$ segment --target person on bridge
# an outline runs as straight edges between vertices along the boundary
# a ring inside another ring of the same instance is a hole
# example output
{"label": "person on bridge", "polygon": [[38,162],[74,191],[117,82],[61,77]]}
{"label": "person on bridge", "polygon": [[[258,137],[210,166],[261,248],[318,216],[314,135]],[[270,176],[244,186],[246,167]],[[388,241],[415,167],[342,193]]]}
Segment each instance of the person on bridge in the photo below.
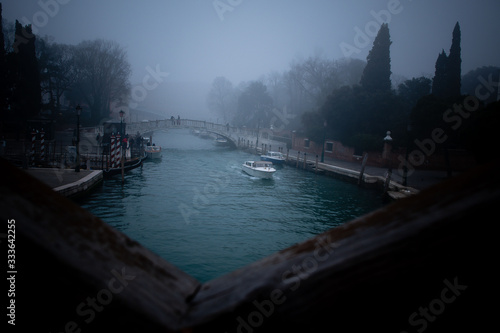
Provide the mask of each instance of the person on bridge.
{"label": "person on bridge", "polygon": [[180,120],[180,115],[178,115],[177,121],[177,125],[180,125],[181,121]]}

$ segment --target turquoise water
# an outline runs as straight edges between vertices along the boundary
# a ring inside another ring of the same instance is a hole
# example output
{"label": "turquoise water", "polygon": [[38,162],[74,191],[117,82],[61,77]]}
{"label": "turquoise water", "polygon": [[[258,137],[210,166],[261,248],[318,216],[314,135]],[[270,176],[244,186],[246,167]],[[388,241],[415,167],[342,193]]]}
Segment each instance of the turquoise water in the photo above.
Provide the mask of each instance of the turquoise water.
{"label": "turquoise water", "polygon": [[355,185],[285,166],[277,170],[272,180],[263,180],[246,175],[241,170],[242,162],[259,157],[239,150],[217,147],[210,141],[191,135],[186,129],[154,133],[153,141],[164,148],[162,160],[145,162],[143,167],[131,171],[125,175],[125,185],[121,185],[121,178],[105,180],[104,185],[80,202],[83,207],[157,254],[203,282],[222,275],[373,210],[383,205],[379,191],[360,189]]}

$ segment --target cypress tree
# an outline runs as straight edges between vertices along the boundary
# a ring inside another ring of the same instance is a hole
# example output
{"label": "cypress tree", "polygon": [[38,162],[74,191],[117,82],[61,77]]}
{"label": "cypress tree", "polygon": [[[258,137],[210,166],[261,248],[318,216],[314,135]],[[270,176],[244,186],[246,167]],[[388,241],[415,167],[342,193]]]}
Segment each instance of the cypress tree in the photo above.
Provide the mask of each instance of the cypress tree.
{"label": "cypress tree", "polygon": [[448,93],[450,98],[456,98],[460,97],[461,93],[461,33],[459,23],[457,22],[454,28],[452,38],[452,43],[449,54],[448,59],[448,81],[449,89]]}
{"label": "cypress tree", "polygon": [[452,100],[460,97],[461,93],[461,35],[459,23],[457,22],[453,31],[452,44],[450,50],[449,56],[447,56],[444,50],[440,53],[436,61],[435,68],[435,74],[432,87],[432,93],[437,97],[448,100]]}
{"label": "cypress tree", "polygon": [[367,63],[363,72],[362,77],[360,82],[362,87],[367,91],[371,92],[380,91],[391,91],[391,82],[390,78],[391,74],[390,55],[390,46],[391,44],[388,23],[382,24],[374,41],[373,46],[367,57]]}
{"label": "cypress tree", "polygon": [[447,75],[448,57],[443,49],[443,51],[439,55],[436,61],[435,66],[435,75],[433,79],[432,86],[432,93],[437,97],[444,98],[447,94],[447,86],[448,82]]}

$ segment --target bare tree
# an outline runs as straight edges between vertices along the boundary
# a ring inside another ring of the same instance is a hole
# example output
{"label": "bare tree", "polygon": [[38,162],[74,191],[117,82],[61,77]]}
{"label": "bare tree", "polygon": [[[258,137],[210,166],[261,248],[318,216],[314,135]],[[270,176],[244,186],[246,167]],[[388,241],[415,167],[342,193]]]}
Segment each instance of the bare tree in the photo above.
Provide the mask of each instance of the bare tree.
{"label": "bare tree", "polygon": [[131,68],[126,58],[126,52],[117,42],[98,39],[93,41],[85,41],[81,43],[74,48],[74,63],[77,75],[76,81],[74,85],[73,99],[82,101],[90,107],[92,124],[97,124],[102,119],[108,117],[112,103],[123,103],[129,98],[131,87],[129,80],[131,72]]}
{"label": "bare tree", "polygon": [[268,88],[270,94],[273,99],[275,107],[281,108],[285,107],[287,103],[286,97],[286,88],[284,80],[284,76],[281,72],[273,71],[266,76],[265,82]]}
{"label": "bare tree", "polygon": [[366,65],[366,61],[358,59],[348,58],[343,58],[336,61],[336,75],[337,77],[335,82],[337,86],[334,88],[339,88],[342,86],[352,86],[359,83],[364,69]]}
{"label": "bare tree", "polygon": [[224,77],[216,77],[213,82],[210,90],[207,96],[207,103],[210,110],[217,115],[221,117],[224,123],[232,121],[235,114],[236,108],[236,97],[235,90],[232,83]]}
{"label": "bare tree", "polygon": [[59,112],[61,108],[61,99],[66,92],[70,90],[76,79],[76,72],[73,59],[74,50],[74,46],[63,44],[51,43],[47,39],[40,39],[37,46],[37,50],[40,70],[42,94],[49,96],[49,101],[47,107],[54,112]]}

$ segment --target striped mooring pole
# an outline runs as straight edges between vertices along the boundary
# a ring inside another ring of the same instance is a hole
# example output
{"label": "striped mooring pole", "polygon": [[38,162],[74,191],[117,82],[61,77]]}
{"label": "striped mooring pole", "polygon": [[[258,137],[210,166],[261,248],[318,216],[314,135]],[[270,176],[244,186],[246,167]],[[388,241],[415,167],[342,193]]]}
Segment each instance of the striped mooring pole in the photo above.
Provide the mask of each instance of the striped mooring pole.
{"label": "striped mooring pole", "polygon": [[40,133],[40,157],[41,161],[45,161],[45,140],[44,135],[45,137],[45,133],[43,129],[43,127]]}
{"label": "striped mooring pole", "polygon": [[115,167],[115,151],[116,139],[114,135],[115,134],[111,134],[110,155],[110,167],[113,168]]}
{"label": "striped mooring pole", "polygon": [[115,163],[115,167],[119,167],[120,166],[121,156],[121,137],[119,133],[118,133],[116,137],[116,148]]}
{"label": "striped mooring pole", "polygon": [[34,128],[31,133],[32,137],[31,144],[31,165],[35,165],[35,144],[37,132],[36,132]]}

